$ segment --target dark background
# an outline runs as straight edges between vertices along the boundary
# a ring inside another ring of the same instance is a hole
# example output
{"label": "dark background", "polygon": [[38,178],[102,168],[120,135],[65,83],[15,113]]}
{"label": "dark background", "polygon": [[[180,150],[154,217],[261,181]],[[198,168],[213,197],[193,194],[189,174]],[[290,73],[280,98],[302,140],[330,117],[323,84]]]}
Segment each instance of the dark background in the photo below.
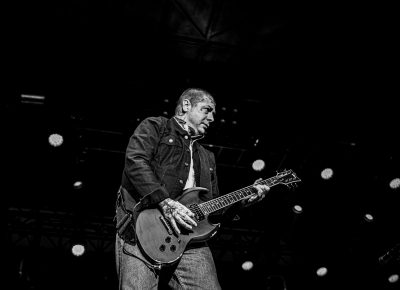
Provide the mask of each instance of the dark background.
{"label": "dark background", "polygon": [[[125,147],[135,127],[145,116],[173,115],[176,100],[185,88],[200,87],[210,90],[217,102],[217,119],[203,143],[216,153],[221,193],[227,193],[251,184],[257,177],[267,178],[276,174],[276,170],[291,169],[303,180],[294,191],[278,184],[263,202],[243,211],[240,220],[225,225],[211,242],[222,288],[282,289],[281,275],[288,289],[395,289],[386,279],[392,274],[399,274],[398,255],[380,264],[377,259],[399,243],[399,190],[388,188],[389,181],[399,176],[398,108],[394,105],[399,95],[395,80],[398,64],[394,8],[362,3],[294,3],[283,1],[183,1],[177,0],[125,1],[16,1],[11,5],[4,5],[6,61],[12,64],[4,80],[6,90],[2,99],[3,149],[3,203],[6,210],[6,246],[8,289],[117,289],[113,252],[113,222],[115,195],[119,185]],[[77,258],[70,255],[70,245],[78,239],[85,242],[88,250],[85,256]],[[50,147],[47,136],[52,133],[62,134],[65,142],[59,147]],[[264,158],[267,167],[261,172],[252,171],[251,165],[255,158]],[[20,94],[45,96],[44,102],[27,102]],[[323,180],[319,174],[327,166],[334,170],[333,179]],[[255,267],[247,273],[240,268],[246,258],[254,260]],[[315,271],[322,266],[329,268],[326,276],[318,277]],[[84,181],[82,189],[75,190],[71,184],[79,178]],[[291,208],[298,203],[304,212],[296,215]],[[368,223],[363,216],[368,213],[375,218]]]}

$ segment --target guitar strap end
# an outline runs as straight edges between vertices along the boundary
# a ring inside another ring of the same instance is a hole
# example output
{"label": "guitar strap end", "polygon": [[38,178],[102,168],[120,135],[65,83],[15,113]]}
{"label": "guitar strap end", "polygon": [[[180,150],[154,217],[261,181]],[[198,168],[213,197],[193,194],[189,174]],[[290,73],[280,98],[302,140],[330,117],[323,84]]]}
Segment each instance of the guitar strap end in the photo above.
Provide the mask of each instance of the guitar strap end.
{"label": "guitar strap end", "polygon": [[126,242],[132,245],[136,245],[136,236],[133,223],[132,221],[133,219],[133,215],[130,211],[125,211],[123,207],[119,206],[117,209],[117,220],[116,229],[119,236]]}
{"label": "guitar strap end", "polygon": [[125,213],[125,214],[119,222],[117,222],[116,227],[117,231],[118,230],[122,227],[120,226],[124,226],[124,228],[126,228],[126,224],[125,224],[128,219],[129,219],[128,223],[131,220],[132,216],[130,213]]}

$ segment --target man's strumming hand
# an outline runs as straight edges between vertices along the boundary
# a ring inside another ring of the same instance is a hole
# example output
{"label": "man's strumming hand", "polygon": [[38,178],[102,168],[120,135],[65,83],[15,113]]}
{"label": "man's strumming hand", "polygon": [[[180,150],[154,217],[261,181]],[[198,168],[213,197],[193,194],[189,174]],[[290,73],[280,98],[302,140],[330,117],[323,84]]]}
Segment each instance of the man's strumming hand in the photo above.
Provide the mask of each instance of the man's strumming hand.
{"label": "man's strumming hand", "polygon": [[187,229],[191,230],[193,226],[198,226],[194,219],[195,216],[194,213],[185,206],[179,202],[175,201],[170,198],[167,198],[159,203],[159,207],[165,218],[169,221],[172,226],[174,231],[179,235],[180,234],[180,230],[178,225],[180,225]]}

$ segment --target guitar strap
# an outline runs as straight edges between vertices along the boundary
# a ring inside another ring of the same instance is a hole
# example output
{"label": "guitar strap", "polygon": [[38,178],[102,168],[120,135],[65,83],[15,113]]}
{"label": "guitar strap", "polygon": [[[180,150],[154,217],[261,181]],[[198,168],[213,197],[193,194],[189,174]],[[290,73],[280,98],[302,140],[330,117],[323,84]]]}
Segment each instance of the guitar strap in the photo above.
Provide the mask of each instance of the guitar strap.
{"label": "guitar strap", "polygon": [[118,193],[116,204],[116,214],[114,218],[116,222],[116,229],[119,236],[127,243],[134,245],[136,244],[136,237],[134,227],[134,223],[132,222],[133,218],[133,212],[127,210],[125,204],[122,191],[125,190],[120,186]]}

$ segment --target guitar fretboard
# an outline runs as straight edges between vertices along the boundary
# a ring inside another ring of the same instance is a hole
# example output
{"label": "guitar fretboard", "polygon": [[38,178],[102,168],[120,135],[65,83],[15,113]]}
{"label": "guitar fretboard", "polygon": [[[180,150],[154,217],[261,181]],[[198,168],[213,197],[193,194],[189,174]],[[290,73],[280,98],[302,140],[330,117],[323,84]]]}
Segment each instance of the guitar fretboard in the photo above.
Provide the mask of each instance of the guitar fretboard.
{"label": "guitar fretboard", "polygon": [[[257,189],[252,185],[235,191],[231,193],[224,195],[209,201],[199,204],[200,208],[205,215],[207,215],[214,212],[231,205],[257,192]],[[276,176],[261,181],[257,184],[262,184],[271,187],[275,185],[280,183],[279,181],[280,177]]]}

